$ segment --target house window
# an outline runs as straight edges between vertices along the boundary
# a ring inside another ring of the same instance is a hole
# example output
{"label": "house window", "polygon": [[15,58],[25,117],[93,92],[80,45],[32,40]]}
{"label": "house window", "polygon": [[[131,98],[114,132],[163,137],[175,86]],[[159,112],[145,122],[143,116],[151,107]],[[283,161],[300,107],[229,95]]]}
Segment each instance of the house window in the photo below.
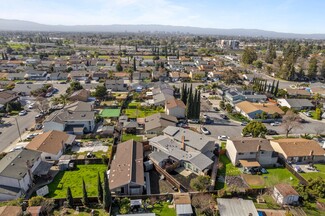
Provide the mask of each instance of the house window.
{"label": "house window", "polygon": [[256,153],[254,152],[250,152],[251,155]]}
{"label": "house window", "polygon": [[45,159],[47,160],[51,160],[51,156],[46,156]]}
{"label": "house window", "polygon": [[259,152],[262,154],[264,154],[264,151]]}
{"label": "house window", "polygon": [[244,155],[244,153],[238,153],[238,155]]}

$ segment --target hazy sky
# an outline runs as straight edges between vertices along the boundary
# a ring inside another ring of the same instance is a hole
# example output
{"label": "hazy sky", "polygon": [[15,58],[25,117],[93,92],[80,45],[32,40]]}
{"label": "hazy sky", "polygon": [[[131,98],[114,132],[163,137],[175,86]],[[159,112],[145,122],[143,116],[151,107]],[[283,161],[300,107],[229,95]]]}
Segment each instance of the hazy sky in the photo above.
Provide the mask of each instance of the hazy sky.
{"label": "hazy sky", "polygon": [[325,33],[325,0],[218,0],[113,0],[0,0],[0,18],[25,20],[48,24],[76,25],[82,24],[158,24],[219,28],[244,28],[270,30],[282,32],[303,33]]}

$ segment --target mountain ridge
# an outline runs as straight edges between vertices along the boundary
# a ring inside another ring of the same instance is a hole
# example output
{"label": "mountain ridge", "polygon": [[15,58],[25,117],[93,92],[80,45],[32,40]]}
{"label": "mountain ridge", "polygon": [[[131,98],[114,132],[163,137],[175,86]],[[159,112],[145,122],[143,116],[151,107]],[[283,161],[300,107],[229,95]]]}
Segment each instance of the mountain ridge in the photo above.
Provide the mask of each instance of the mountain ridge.
{"label": "mountain ridge", "polygon": [[279,38],[313,39],[325,39],[325,34],[310,34],[288,33],[256,29],[232,28],[233,29],[211,28],[185,26],[160,25],[156,24],[122,24],[100,25],[56,25],[40,24],[40,23],[22,20],[17,20],[1,19],[0,17],[0,31],[22,31],[67,32],[110,32],[114,33],[121,32],[158,32],[181,33],[185,33],[201,35],[210,35],[231,36],[254,37]]}

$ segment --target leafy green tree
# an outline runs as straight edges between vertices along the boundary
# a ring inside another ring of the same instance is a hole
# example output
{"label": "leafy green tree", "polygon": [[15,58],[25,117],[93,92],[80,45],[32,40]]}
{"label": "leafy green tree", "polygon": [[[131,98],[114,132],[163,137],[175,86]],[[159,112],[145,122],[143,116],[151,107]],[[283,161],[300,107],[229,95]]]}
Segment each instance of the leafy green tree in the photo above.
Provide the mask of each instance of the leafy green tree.
{"label": "leafy green tree", "polygon": [[111,207],[112,199],[111,193],[110,191],[108,178],[106,172],[104,172],[104,185],[103,190],[104,188],[103,193],[103,208],[107,211],[109,211],[110,205]]}
{"label": "leafy green tree", "polygon": [[231,104],[227,103],[225,107],[227,112],[228,113],[232,113],[233,108],[232,108]]}
{"label": "leafy green tree", "polygon": [[98,192],[98,200],[101,204],[103,201],[103,190],[102,183],[101,181],[99,171],[97,177]]}
{"label": "leafy green tree", "polygon": [[11,104],[9,103],[7,103],[6,108],[6,112],[9,113],[13,110]]}
{"label": "leafy green tree", "polygon": [[89,202],[87,193],[86,188],[86,186],[83,178],[82,182],[82,186],[83,194],[82,201],[84,206],[89,206]]}
{"label": "leafy green tree", "polygon": [[70,87],[67,89],[67,93],[70,93],[68,94],[75,92],[75,91],[83,89],[83,86],[79,83],[81,82],[75,81],[74,81],[70,83]]}
{"label": "leafy green tree", "polygon": [[133,61],[133,71],[136,71],[137,69],[136,64],[136,60],[134,56]]}
{"label": "leafy green tree", "polygon": [[199,176],[191,180],[190,183],[191,188],[192,188],[198,191],[207,191],[208,186],[211,184],[211,180],[210,176],[204,175],[199,175]]}
{"label": "leafy green tree", "polygon": [[253,137],[264,137],[267,131],[267,130],[266,126],[262,123],[257,121],[250,121],[243,129],[242,134],[245,136],[249,134],[252,134]]}
{"label": "leafy green tree", "polygon": [[106,98],[107,94],[107,90],[105,86],[106,85],[98,85],[96,88],[95,93],[95,97],[102,100]]}
{"label": "leafy green tree", "polygon": [[312,57],[309,62],[308,69],[308,76],[311,78],[315,78],[317,74],[317,59],[314,57]]}
{"label": "leafy green tree", "polygon": [[67,190],[66,200],[67,200],[69,207],[73,207],[73,202],[74,204],[72,193],[70,187],[68,187]]}
{"label": "leafy green tree", "polygon": [[267,50],[265,58],[265,62],[270,63],[268,64],[273,64],[274,58],[275,60],[277,56],[276,55],[276,50],[275,48],[271,43],[269,47]]}
{"label": "leafy green tree", "polygon": [[223,110],[225,110],[226,106],[224,101],[222,99],[219,103],[219,107]]}
{"label": "leafy green tree", "polygon": [[263,62],[261,60],[257,60],[253,62],[254,66],[259,69],[261,69],[263,66]]}
{"label": "leafy green tree", "polygon": [[317,120],[321,120],[321,117],[322,113],[320,108],[316,108],[315,113],[315,117]]}
{"label": "leafy green tree", "polygon": [[322,96],[318,93],[316,93],[313,97],[313,99],[316,105],[317,108],[319,104],[319,103],[322,99]]}
{"label": "leafy green tree", "polygon": [[246,47],[244,50],[244,52],[242,56],[242,62],[245,64],[251,64],[255,61],[257,60],[257,54],[254,48],[250,47]]}
{"label": "leafy green tree", "polygon": [[274,90],[274,93],[273,93],[275,97],[278,95],[279,87],[279,80],[278,80]]}
{"label": "leafy green tree", "polygon": [[325,59],[322,63],[320,70],[321,75],[324,79],[325,77]]}
{"label": "leafy green tree", "polygon": [[123,66],[122,68],[121,62],[118,62],[116,66],[116,70],[119,72],[123,71]]}

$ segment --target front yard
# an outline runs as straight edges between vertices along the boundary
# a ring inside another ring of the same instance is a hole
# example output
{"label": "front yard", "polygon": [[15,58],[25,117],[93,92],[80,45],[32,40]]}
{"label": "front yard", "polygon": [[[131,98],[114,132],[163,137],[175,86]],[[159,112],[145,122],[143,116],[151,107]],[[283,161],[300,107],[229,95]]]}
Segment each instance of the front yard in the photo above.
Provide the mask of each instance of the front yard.
{"label": "front yard", "polygon": [[136,141],[140,141],[139,142],[143,141],[143,137],[141,136],[134,135],[132,134],[128,134],[124,133],[122,136],[122,142],[124,142],[132,139]]}
{"label": "front yard", "polygon": [[144,106],[142,110],[135,108],[129,108],[125,110],[125,114],[130,118],[143,118],[149,116],[153,114],[159,113],[163,113],[164,111],[164,109],[159,107],[158,109],[149,108],[145,107]]}
{"label": "front yard", "polygon": [[53,181],[48,185],[49,189],[49,193],[46,197],[53,198],[65,198],[66,196],[67,188],[70,187],[72,192],[73,197],[82,197],[82,180],[84,179],[86,186],[88,196],[97,196],[97,176],[98,172],[101,176],[101,179],[103,179],[103,175],[107,168],[107,166],[102,164],[95,164],[93,165],[77,165],[76,169],[71,171],[60,171],[55,177]]}

